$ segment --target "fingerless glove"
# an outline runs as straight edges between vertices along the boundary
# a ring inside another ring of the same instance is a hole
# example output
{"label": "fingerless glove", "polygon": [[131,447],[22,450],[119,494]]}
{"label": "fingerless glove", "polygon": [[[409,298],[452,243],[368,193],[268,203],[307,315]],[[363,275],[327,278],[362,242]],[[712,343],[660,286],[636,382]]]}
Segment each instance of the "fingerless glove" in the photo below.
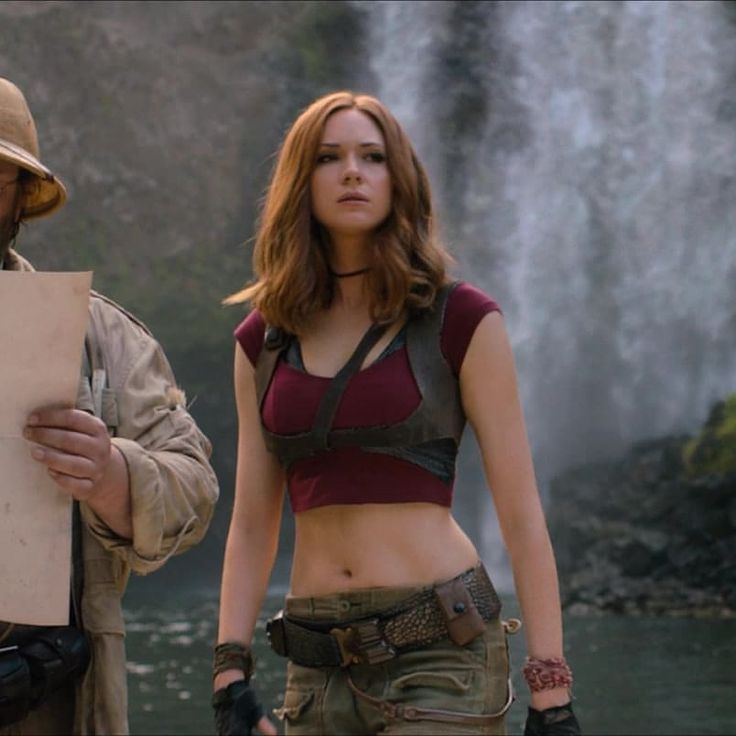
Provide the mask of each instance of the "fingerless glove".
{"label": "fingerless glove", "polygon": [[572,703],[566,705],[548,708],[541,711],[529,707],[527,719],[524,731],[524,736],[580,736],[580,727],[572,708]]}
{"label": "fingerless glove", "polygon": [[212,702],[217,736],[250,736],[254,727],[263,716],[263,710],[256,698],[255,692],[245,680],[240,680],[229,684],[226,688],[222,688],[213,693]]}

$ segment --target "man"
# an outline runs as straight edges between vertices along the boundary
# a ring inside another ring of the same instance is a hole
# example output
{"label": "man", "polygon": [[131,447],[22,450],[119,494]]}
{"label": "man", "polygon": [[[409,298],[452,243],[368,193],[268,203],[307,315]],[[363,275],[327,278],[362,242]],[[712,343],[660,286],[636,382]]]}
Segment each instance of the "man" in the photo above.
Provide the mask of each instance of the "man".
{"label": "man", "polygon": [[[76,409],[38,407],[29,418],[24,433],[32,457],[48,469],[59,490],[75,499],[76,516],[74,578],[76,591],[72,654],[56,653],[54,641],[43,642],[43,630],[0,622],[0,674],[13,674],[9,658],[2,669],[3,647],[8,657],[41,651],[40,660],[31,661],[29,671],[60,672],[65,664],[70,672],[60,687],[49,674],[42,687],[34,683],[28,711],[7,701],[15,692],[0,679],[0,718],[4,707],[22,711],[9,717],[0,734],[119,734],[128,733],[124,635],[121,601],[130,570],[144,574],[161,566],[172,555],[184,551],[204,537],[218,494],[217,480],[209,463],[210,445],[184,407],[183,400],[163,351],[142,323],[103,296],[91,293],[84,373]],[[0,77],[0,268],[24,272],[33,269],[12,247],[20,223],[58,210],[66,200],[65,186],[40,162],[36,128],[22,92],[12,83]],[[106,378],[105,389],[87,380],[92,373]]]}

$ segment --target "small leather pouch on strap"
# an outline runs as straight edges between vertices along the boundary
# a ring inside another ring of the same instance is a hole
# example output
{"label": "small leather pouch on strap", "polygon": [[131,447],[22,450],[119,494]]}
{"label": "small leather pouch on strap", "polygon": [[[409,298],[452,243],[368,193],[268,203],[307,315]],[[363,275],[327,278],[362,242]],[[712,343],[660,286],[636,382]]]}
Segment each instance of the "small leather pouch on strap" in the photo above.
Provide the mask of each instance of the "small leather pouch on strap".
{"label": "small leather pouch on strap", "polygon": [[450,639],[458,645],[463,646],[469,643],[484,631],[486,624],[461,578],[455,578],[442,584],[435,586],[434,591],[439,607],[445,618],[446,624]]}

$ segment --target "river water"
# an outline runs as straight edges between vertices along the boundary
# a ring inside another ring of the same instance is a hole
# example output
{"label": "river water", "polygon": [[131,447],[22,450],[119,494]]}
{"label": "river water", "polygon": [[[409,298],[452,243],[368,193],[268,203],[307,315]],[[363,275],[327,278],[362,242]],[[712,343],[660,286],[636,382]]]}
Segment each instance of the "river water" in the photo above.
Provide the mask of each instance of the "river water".
{"label": "river water", "polygon": [[[576,711],[586,734],[627,735],[658,734],[736,734],[736,678],[733,664],[736,659],[736,621],[683,619],[603,617],[567,617],[565,621],[567,657],[574,664]],[[211,675],[211,647],[216,633],[217,599],[213,592],[155,601],[134,591],[126,600],[130,721],[132,734],[213,734],[209,702]],[[284,662],[267,649],[262,621],[256,635],[257,674],[255,682],[267,711],[278,705],[283,694]],[[525,653],[521,634],[510,638],[514,683],[519,696],[509,718],[509,733],[521,733],[528,699],[518,673]],[[264,609],[269,615],[278,609],[280,596],[271,594]],[[514,600],[505,601],[506,616],[519,615]]]}

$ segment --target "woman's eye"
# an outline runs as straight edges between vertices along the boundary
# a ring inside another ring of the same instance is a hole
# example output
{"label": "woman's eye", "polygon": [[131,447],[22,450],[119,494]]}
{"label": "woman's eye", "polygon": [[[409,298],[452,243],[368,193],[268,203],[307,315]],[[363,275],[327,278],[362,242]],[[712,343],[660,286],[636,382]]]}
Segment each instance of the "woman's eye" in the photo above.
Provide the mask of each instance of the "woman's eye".
{"label": "woman's eye", "polygon": [[371,152],[367,154],[366,158],[370,161],[376,163],[383,163],[386,159],[385,155],[381,152],[375,151],[376,152]]}
{"label": "woman's eye", "polygon": [[326,163],[337,159],[336,155],[332,153],[324,153],[317,156],[317,164]]}

